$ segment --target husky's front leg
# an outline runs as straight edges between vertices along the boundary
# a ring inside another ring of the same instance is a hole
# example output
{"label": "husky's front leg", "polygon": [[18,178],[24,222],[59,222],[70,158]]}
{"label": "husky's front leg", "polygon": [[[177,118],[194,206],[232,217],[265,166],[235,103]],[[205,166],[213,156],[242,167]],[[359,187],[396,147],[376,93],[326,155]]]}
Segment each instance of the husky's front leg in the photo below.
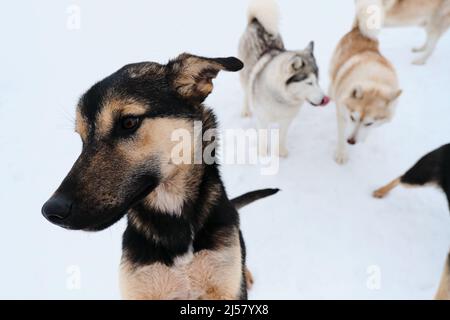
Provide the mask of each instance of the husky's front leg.
{"label": "husky's front leg", "polygon": [[268,155],[269,141],[269,131],[270,133],[269,127],[269,123],[266,121],[260,118],[257,119],[258,135],[258,152],[261,157],[265,157]]}
{"label": "husky's front leg", "polygon": [[246,117],[251,117],[252,114],[251,113],[249,99],[249,97],[247,93],[244,93],[244,98],[243,105],[241,113],[241,116],[245,118]]}
{"label": "husky's front leg", "polygon": [[346,126],[346,122],[347,120],[341,107],[338,104],[336,105],[337,115],[338,141],[337,149],[335,155],[335,161],[339,164],[344,164],[348,162],[348,154],[347,147],[345,139]]}
{"label": "husky's front leg", "polygon": [[290,120],[284,120],[279,122],[279,139],[280,143],[279,148],[279,156],[285,158],[287,157],[289,153],[287,147],[287,140],[288,132],[291,122]]}

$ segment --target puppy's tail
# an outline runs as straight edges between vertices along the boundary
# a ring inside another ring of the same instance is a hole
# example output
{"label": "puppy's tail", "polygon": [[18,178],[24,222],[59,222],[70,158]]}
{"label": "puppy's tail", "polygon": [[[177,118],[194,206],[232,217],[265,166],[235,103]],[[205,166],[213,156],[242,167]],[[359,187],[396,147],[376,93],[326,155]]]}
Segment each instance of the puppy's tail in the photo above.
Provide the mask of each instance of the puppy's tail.
{"label": "puppy's tail", "polygon": [[231,200],[231,202],[237,210],[238,210],[256,201],[278,193],[281,190],[277,189],[262,189],[264,190],[259,190],[247,193],[243,195]]}
{"label": "puppy's tail", "polygon": [[356,18],[354,23],[354,27],[358,27],[360,31],[364,36],[373,40],[377,40],[382,27],[383,27],[385,18],[385,11],[383,3],[383,0],[355,0],[356,10]]}
{"label": "puppy's tail", "polygon": [[266,31],[273,35],[279,35],[279,10],[278,5],[276,0],[251,0],[248,11],[248,23],[251,23],[255,18],[259,21]]}

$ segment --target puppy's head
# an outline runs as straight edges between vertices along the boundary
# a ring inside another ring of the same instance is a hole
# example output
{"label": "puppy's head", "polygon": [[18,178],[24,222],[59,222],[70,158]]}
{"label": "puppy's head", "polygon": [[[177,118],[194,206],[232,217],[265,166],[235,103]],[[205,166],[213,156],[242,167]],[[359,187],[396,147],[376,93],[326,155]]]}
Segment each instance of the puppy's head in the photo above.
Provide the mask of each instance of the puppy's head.
{"label": "puppy's head", "polygon": [[403,92],[400,90],[383,90],[377,89],[365,90],[362,86],[357,86],[352,91],[349,97],[344,102],[347,112],[346,119],[350,124],[350,134],[347,140],[348,143],[352,145],[365,140],[371,130],[391,120],[394,112],[394,108],[398,99]]}
{"label": "puppy's head", "polygon": [[319,72],[314,55],[314,44],[312,41],[305,50],[297,51],[286,51],[277,56],[268,67],[268,77],[272,77],[271,83],[276,87],[279,96],[285,99],[288,104],[295,104],[306,100],[314,106],[326,106],[330,101],[321,88],[319,84]]}
{"label": "puppy's head", "polygon": [[201,104],[211,92],[213,88],[212,81],[221,70],[238,71],[244,66],[237,58],[219,58],[213,59],[184,54],[165,65],[150,62],[128,65],[91,87],[81,98],[76,113],[76,132],[80,135],[82,142],[82,152],[65,179],[55,193],[44,205],[42,209],[43,215],[54,224],[70,229],[101,230],[118,221],[129,209],[147,196],[162,182],[167,180],[180,168],[171,161],[172,142],[171,135],[177,129],[193,132],[193,121],[201,121],[204,109]]}

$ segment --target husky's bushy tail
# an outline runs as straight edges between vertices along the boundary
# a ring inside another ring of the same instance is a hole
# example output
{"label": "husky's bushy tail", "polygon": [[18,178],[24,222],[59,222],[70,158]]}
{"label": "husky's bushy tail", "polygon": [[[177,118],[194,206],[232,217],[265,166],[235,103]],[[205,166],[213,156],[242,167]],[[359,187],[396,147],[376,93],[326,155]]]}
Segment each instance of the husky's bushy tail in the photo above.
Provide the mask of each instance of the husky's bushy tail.
{"label": "husky's bushy tail", "polygon": [[380,32],[384,24],[385,15],[385,11],[383,3],[383,0],[355,0],[356,10],[356,17],[354,25],[359,27],[359,29],[363,35],[371,39],[377,40]]}
{"label": "husky's bushy tail", "polygon": [[266,30],[268,32],[273,35],[279,35],[279,18],[280,20],[279,8],[276,0],[251,0],[248,11],[248,22],[251,23],[253,19],[257,19]]}

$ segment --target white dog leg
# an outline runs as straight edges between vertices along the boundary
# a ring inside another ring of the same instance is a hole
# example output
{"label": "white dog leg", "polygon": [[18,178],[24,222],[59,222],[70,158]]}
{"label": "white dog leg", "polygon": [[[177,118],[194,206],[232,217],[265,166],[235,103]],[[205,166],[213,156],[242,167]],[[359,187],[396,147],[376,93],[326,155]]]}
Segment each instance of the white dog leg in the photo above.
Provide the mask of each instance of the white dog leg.
{"label": "white dog leg", "polygon": [[248,100],[248,96],[245,94],[244,100],[243,102],[243,106],[241,114],[241,116],[245,118],[245,117],[249,117],[251,116],[251,112]]}
{"label": "white dog leg", "polygon": [[288,131],[291,121],[283,121],[281,122],[280,123],[279,133],[280,141],[279,152],[279,156],[285,158],[287,157],[289,153],[287,147],[287,141]]}
{"label": "white dog leg", "polygon": [[261,157],[267,157],[268,153],[269,143],[269,124],[265,121],[258,119],[258,125],[257,125],[259,130],[258,135],[258,151]]}
{"label": "white dog leg", "polygon": [[429,34],[428,29],[429,22],[427,22],[423,24],[422,27],[424,27],[426,34],[426,39],[423,45],[422,45],[418,47],[414,47],[412,50],[413,53],[419,53],[425,51],[427,47],[428,39]]}
{"label": "white dog leg", "polygon": [[339,164],[344,164],[348,162],[348,155],[346,143],[345,139],[346,121],[341,111],[339,111],[340,107],[337,107],[337,113],[338,135],[338,142],[337,149],[335,155],[335,161]]}
{"label": "white dog leg", "polygon": [[441,36],[441,33],[435,29],[434,28],[430,28],[427,32],[427,39],[426,43],[423,48],[417,48],[419,49],[423,49],[419,51],[423,52],[423,55],[417,59],[413,61],[413,64],[418,65],[425,65],[428,60],[433,53]]}
{"label": "white dog leg", "polygon": [[427,46],[427,42],[425,42],[422,46],[416,47],[415,46],[412,50],[412,52],[417,53],[419,53],[425,51],[425,50]]}

